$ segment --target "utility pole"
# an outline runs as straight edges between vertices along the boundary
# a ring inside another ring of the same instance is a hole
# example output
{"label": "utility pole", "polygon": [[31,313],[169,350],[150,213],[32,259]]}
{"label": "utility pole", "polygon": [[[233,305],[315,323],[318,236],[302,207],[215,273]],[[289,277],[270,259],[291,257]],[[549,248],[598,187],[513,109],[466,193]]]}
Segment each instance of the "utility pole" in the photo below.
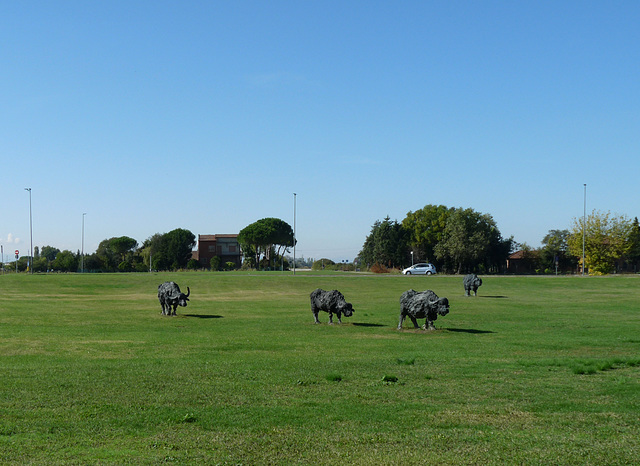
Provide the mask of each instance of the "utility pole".
{"label": "utility pole", "polygon": [[84,273],[84,224],[86,213],[82,213],[82,230],[81,259],[81,273]]}
{"label": "utility pole", "polygon": [[293,240],[294,244],[293,245],[293,273],[295,276],[296,272],[296,198],[297,194],[293,192],[294,198],[294,226],[293,231],[294,235]]}
{"label": "utility pole", "polygon": [[31,193],[31,188],[29,187],[30,188],[25,188],[29,193],[29,201],[30,223],[30,243],[31,247],[30,256],[30,263],[29,265],[30,273],[33,274],[33,247],[32,226],[32,214]]}
{"label": "utility pole", "polygon": [[587,189],[587,185],[585,182],[584,187],[584,201],[583,206],[584,204],[583,211],[583,236],[582,259],[582,274],[584,277],[585,273],[585,265],[586,267],[585,258],[585,254],[586,232],[586,199]]}

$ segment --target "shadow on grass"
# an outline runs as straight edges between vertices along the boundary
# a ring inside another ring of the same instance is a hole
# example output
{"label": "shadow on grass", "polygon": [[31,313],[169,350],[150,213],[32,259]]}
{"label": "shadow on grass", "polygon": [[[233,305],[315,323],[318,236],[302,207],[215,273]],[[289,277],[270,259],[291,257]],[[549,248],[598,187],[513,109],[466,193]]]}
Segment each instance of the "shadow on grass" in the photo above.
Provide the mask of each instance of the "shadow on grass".
{"label": "shadow on grass", "polygon": [[212,319],[223,318],[223,316],[217,315],[211,315],[191,314],[184,314],[185,317],[191,317],[203,319]]}
{"label": "shadow on grass", "polygon": [[385,325],[372,323],[352,323],[353,326],[366,327],[385,327]]}
{"label": "shadow on grass", "polygon": [[496,295],[492,296],[476,296],[479,298],[499,299],[503,299],[508,297],[506,296],[499,295]]}
{"label": "shadow on grass", "polygon": [[444,328],[442,329],[451,332],[463,333],[478,334],[488,334],[495,333],[492,331],[481,330],[473,329],[469,329],[449,328]]}

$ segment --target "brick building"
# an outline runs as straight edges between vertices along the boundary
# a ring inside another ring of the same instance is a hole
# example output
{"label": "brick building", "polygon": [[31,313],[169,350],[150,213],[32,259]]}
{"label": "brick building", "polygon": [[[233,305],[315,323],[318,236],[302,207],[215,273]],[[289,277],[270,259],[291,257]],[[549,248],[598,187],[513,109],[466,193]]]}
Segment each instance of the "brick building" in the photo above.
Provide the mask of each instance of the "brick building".
{"label": "brick building", "polygon": [[237,240],[238,234],[215,234],[213,235],[198,235],[198,245],[196,250],[193,255],[195,259],[199,262],[202,267],[209,267],[211,259],[216,256],[220,257],[221,266],[227,262],[233,262],[239,268],[242,262],[242,258],[240,246]]}

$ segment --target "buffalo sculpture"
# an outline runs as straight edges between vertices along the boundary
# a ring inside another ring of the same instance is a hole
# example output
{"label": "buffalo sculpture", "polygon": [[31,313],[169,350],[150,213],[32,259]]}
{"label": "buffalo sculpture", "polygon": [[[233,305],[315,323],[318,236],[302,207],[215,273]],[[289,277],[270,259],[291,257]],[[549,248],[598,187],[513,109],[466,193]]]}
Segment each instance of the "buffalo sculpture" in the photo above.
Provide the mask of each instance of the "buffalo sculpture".
{"label": "buffalo sculpture", "polygon": [[465,291],[465,296],[470,296],[470,292],[473,291],[475,296],[477,296],[477,292],[478,288],[482,285],[482,279],[477,276],[477,274],[468,274],[463,278],[463,283]]}
{"label": "buffalo sculpture", "polygon": [[329,313],[329,323],[333,325],[333,314],[336,314],[339,322],[341,325],[341,316],[349,317],[352,316],[354,311],[351,303],[346,302],[344,296],[337,290],[327,291],[320,289],[315,289],[310,295],[311,308],[314,318],[316,324],[320,323],[318,319],[318,312],[321,310]]}
{"label": "buffalo sculpture", "polygon": [[411,289],[402,294],[400,300],[400,305],[401,309],[398,330],[402,329],[403,320],[408,316],[417,330],[418,327],[417,319],[427,318],[422,328],[425,330],[435,330],[434,322],[439,315],[443,316],[449,313],[449,303],[447,297],[439,298],[433,291],[429,290],[418,292]]}
{"label": "buffalo sculpture", "polygon": [[176,315],[176,310],[177,306],[186,307],[189,300],[190,290],[187,286],[187,294],[182,293],[178,285],[174,282],[165,282],[158,286],[158,298],[162,308],[162,315]]}

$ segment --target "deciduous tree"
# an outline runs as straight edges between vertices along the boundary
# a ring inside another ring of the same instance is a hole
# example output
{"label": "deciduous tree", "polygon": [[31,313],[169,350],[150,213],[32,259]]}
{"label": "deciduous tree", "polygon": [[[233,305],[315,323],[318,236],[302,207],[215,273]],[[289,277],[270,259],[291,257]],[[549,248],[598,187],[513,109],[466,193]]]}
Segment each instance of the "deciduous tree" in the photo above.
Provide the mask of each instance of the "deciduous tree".
{"label": "deciduous tree", "polygon": [[189,230],[178,228],[166,233],[163,238],[166,243],[166,254],[171,264],[171,268],[175,269],[180,268],[184,268],[192,257],[193,248],[196,244],[195,235]]}
{"label": "deciduous tree", "polygon": [[161,234],[154,234],[144,242],[140,251],[147,267],[151,261],[151,267],[156,270],[169,270],[181,268],[185,268],[192,257],[192,250],[196,243],[195,236],[191,231],[178,228],[167,233]]}
{"label": "deciduous tree", "polygon": [[455,209],[440,205],[432,205],[430,204],[414,212],[410,211],[402,222],[403,226],[408,233],[408,240],[416,261],[430,261],[435,262],[435,256],[434,251],[435,247],[443,238],[445,227],[450,214]]}
{"label": "deciduous tree", "polygon": [[66,272],[76,272],[78,268],[78,258],[75,254],[68,250],[64,250],[57,254],[56,259],[53,261],[52,266],[55,270]]}
{"label": "deciduous tree", "polygon": [[640,225],[637,217],[635,217],[632,223],[630,228],[628,240],[627,255],[628,259],[633,271],[637,273],[640,260]]}
{"label": "deciduous tree", "polygon": [[471,209],[465,209],[457,208],[448,217],[442,240],[435,247],[434,251],[437,258],[445,263],[445,267],[457,273],[472,271],[485,261],[491,250],[492,241],[501,239],[500,235],[494,220],[489,214],[482,214]]}
{"label": "deciduous tree", "polygon": [[101,269],[106,272],[116,271],[119,263],[120,262],[118,256],[115,251],[111,248],[110,243],[113,238],[108,238],[100,242],[97,249],[95,254],[99,260],[101,265]]}
{"label": "deciduous tree", "polygon": [[583,241],[583,230],[584,232],[584,244],[586,268],[590,274],[604,274],[609,273],[614,269],[615,261],[623,256],[627,247],[627,242],[631,228],[631,223],[625,216],[613,215],[609,212],[594,211],[586,217],[586,224],[583,229],[583,218],[574,218],[568,243],[570,253],[578,257],[582,257]]}
{"label": "deciduous tree", "polygon": [[49,246],[43,246],[40,253],[41,257],[46,257],[46,258],[49,262],[53,261],[56,257],[56,255],[61,251],[57,248],[56,248]]}
{"label": "deciduous tree", "polygon": [[569,230],[550,230],[545,236],[542,241],[542,247],[539,256],[542,268],[553,270],[557,264],[559,270],[567,270],[572,268],[576,263],[576,258],[568,253],[568,239],[570,235]]}

